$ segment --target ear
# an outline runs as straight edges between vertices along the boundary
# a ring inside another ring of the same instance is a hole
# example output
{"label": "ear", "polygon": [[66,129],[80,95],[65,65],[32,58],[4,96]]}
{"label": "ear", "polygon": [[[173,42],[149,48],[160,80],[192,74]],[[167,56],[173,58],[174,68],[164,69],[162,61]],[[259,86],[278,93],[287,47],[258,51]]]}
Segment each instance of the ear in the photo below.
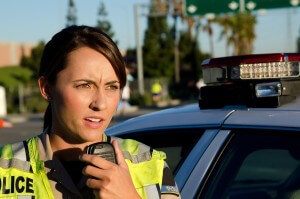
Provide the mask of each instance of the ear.
{"label": "ear", "polygon": [[40,92],[42,96],[45,100],[49,101],[50,96],[51,98],[50,90],[50,86],[48,80],[43,76],[41,76],[40,78],[39,76],[38,83],[40,91]]}

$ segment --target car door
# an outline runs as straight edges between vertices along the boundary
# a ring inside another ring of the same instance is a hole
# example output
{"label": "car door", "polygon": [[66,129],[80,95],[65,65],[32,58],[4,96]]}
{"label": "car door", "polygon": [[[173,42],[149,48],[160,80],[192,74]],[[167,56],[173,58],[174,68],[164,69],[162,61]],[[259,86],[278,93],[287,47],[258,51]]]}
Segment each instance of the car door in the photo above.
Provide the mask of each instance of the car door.
{"label": "car door", "polygon": [[[206,151],[201,159],[196,166],[184,187],[181,193],[183,198],[238,199],[238,198],[249,199],[247,198],[263,199],[300,198],[300,131],[296,129],[252,129],[236,128],[231,130],[221,131],[217,134],[223,135],[222,139],[228,135],[225,142],[220,143],[222,146],[220,150],[214,150],[217,155],[211,163],[209,170],[203,171],[203,159],[208,151]],[[208,148],[214,149],[210,145]],[[206,177],[202,178],[203,174]]]}

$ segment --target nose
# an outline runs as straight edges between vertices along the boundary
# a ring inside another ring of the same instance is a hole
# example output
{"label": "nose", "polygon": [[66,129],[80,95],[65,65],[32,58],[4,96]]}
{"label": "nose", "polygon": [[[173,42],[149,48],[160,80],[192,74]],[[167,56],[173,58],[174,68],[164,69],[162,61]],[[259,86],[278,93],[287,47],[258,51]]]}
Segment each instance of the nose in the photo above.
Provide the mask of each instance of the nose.
{"label": "nose", "polygon": [[103,92],[99,90],[97,90],[96,92],[95,90],[94,96],[93,94],[92,100],[89,106],[89,108],[90,108],[95,111],[99,111],[104,110],[107,108],[107,102],[104,92]]}

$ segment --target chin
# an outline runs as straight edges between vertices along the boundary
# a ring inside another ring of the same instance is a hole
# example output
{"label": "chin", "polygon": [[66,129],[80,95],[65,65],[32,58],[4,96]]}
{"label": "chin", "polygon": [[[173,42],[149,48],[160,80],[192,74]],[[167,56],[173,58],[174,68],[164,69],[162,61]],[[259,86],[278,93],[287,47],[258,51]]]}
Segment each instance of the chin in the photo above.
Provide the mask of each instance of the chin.
{"label": "chin", "polygon": [[85,135],[81,136],[82,141],[87,142],[94,142],[102,140],[102,134],[104,133],[99,133],[102,131],[98,131],[96,132],[92,132],[88,134],[83,134]]}

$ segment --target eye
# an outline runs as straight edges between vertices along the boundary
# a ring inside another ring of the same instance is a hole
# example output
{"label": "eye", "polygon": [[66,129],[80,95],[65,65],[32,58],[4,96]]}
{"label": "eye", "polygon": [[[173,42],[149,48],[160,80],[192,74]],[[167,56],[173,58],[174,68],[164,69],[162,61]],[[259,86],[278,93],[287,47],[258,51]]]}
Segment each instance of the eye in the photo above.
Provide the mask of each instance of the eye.
{"label": "eye", "polygon": [[91,84],[89,83],[85,83],[81,84],[75,87],[80,88],[91,88]]}
{"label": "eye", "polygon": [[110,90],[118,90],[119,88],[119,86],[117,85],[109,85],[106,87]]}

